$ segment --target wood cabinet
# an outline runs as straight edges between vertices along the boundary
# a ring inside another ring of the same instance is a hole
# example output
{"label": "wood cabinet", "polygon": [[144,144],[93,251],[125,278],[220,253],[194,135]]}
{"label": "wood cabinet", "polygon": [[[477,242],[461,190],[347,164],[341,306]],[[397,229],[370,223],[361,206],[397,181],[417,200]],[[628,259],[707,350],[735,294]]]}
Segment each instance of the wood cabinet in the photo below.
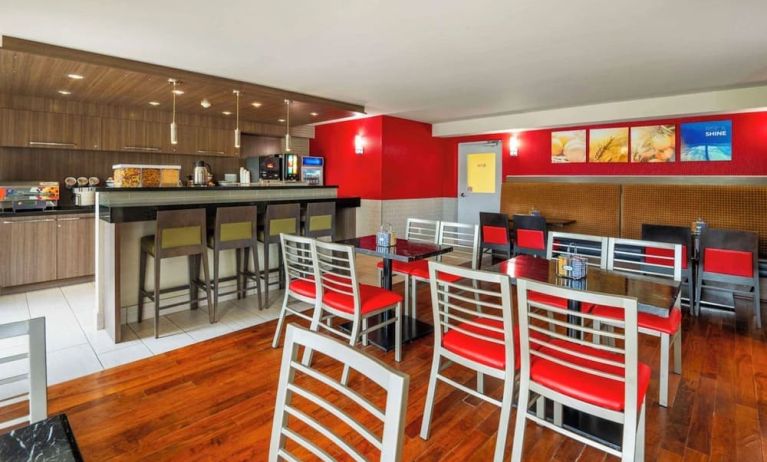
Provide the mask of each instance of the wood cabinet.
{"label": "wood cabinet", "polygon": [[95,230],[93,217],[74,217],[62,216],[57,219],[57,266],[56,279],[65,279],[93,275],[95,263]]}
{"label": "wood cabinet", "polygon": [[22,285],[55,280],[57,276],[57,251],[57,227],[55,218],[31,217],[30,218],[6,220],[0,222],[2,238],[3,253],[6,258],[3,259],[1,280],[4,287]]}
{"label": "wood cabinet", "polygon": [[0,287],[11,287],[93,275],[95,258],[94,217],[85,215],[76,216],[68,215],[38,216],[18,218],[0,218]]}
{"label": "wood cabinet", "polygon": [[188,126],[182,125],[178,127],[179,143],[176,147],[175,152],[182,154],[191,154],[201,156],[239,156],[239,149],[234,148],[234,131],[230,130],[197,126]]}
{"label": "wood cabinet", "polygon": [[103,149],[110,151],[161,152],[171,152],[170,137],[170,129],[168,124],[135,120],[113,119],[102,119],[102,128]]}
{"label": "wood cabinet", "polygon": [[2,119],[0,126],[0,146],[47,148],[89,150],[101,149],[101,118],[59,113],[2,109],[0,115]]}

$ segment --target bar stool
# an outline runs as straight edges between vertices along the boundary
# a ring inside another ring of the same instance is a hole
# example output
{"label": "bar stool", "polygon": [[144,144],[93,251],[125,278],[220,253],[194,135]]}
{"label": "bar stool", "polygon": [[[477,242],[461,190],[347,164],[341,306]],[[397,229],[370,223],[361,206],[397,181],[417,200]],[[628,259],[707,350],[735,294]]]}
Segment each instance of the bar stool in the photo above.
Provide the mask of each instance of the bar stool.
{"label": "bar stool", "polygon": [[[221,207],[217,209],[213,234],[208,236],[208,247],[213,249],[213,319],[216,320],[219,297],[236,293],[238,299],[246,297],[247,291],[255,288],[257,293],[259,309],[263,309],[257,246],[257,206],[238,206],[236,207]],[[220,260],[220,251],[234,249],[236,257],[236,268],[234,276],[219,278]],[[220,293],[218,288],[221,281],[236,280],[236,290]],[[243,262],[242,255],[244,249],[252,249],[254,273],[248,272],[248,262],[247,257]],[[249,279],[256,282],[255,287],[248,287]]]}
{"label": "bar stool", "polygon": [[[155,339],[159,336],[159,317],[161,310],[189,303],[193,309],[197,309],[199,300],[197,294],[199,288],[204,287],[208,304],[212,300],[210,287],[206,243],[206,209],[185,209],[187,210],[157,211],[156,234],[141,237],[139,272],[138,321],[142,323],[145,298],[151,300],[154,304],[155,315],[154,320]],[[160,306],[160,294],[181,290],[184,286],[160,289],[161,273],[161,259],[188,256],[190,300]],[[150,292],[145,289],[145,284],[148,256],[154,257],[154,290]],[[201,258],[205,280],[201,281],[195,272],[199,267],[197,258]],[[214,322],[214,311],[209,309],[210,323]]]}
{"label": "bar stool", "polygon": [[[263,234],[259,236],[259,240],[264,246],[264,264],[263,277],[265,281],[265,296],[266,306],[269,307],[269,278],[271,271],[269,259],[269,251],[270,245],[275,244],[278,246],[278,283],[281,287],[283,282],[282,263],[282,256],[279,250],[280,242],[280,234],[286,234],[299,235],[300,225],[300,206],[297,202],[296,204],[288,204],[268,205],[266,211],[264,221],[264,227]],[[246,262],[249,254],[248,248],[245,248],[245,256]]]}
{"label": "bar stool", "polygon": [[331,241],[335,238],[335,220],[336,208],[334,202],[315,202],[307,204],[305,216],[305,221],[303,229],[305,237],[315,238],[329,237]]}

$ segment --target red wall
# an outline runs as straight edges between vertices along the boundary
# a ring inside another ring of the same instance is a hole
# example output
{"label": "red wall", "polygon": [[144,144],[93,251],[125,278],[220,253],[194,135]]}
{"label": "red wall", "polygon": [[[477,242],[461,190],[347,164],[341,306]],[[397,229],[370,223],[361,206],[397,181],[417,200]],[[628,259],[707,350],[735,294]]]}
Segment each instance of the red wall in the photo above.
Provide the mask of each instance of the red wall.
{"label": "red wall", "polygon": [[[382,143],[383,116],[378,116],[335,123],[320,125],[315,127],[315,138],[310,141],[310,152],[314,155],[320,155],[325,157],[325,184],[339,186],[338,195],[344,197],[356,196],[368,199],[382,199]],[[365,141],[364,152],[361,156],[354,153],[354,139],[357,134],[363,135]]]}
{"label": "red wall", "polygon": [[[443,140],[432,137],[430,124],[388,116],[378,116],[316,126],[315,137],[310,143],[310,153],[323,156],[326,160],[326,184],[339,185],[339,196],[357,196],[367,199],[401,199],[455,196],[456,182],[446,183],[445,176],[455,176],[456,157],[445,152]],[[360,155],[354,154],[354,138],[358,133],[365,138],[364,154]]]}
{"label": "red wall", "polygon": [[[518,157],[509,156],[508,146],[509,134],[501,134],[448,138],[444,139],[446,152],[456,158],[458,142],[501,139],[503,143],[503,175],[584,175],[767,175],[767,112],[692,117],[571,127],[567,129],[583,129],[677,123],[677,161],[668,163],[604,163],[552,164],[550,158],[550,134],[552,130],[535,130],[518,134],[520,143]],[[730,119],[733,123],[733,160],[726,162],[679,162],[679,122]]]}

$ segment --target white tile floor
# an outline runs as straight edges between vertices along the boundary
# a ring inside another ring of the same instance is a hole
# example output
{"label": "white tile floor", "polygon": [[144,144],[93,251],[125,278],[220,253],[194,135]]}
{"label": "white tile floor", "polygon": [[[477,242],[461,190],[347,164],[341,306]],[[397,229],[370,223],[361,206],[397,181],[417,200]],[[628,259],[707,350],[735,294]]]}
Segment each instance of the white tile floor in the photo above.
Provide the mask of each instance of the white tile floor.
{"label": "white tile floor", "polygon": [[[42,316],[46,317],[46,338],[48,381],[51,385],[176,349],[278,318],[283,293],[270,290],[271,306],[259,311],[255,297],[221,302],[219,308],[219,322],[210,325],[208,313],[204,307],[194,311],[183,311],[162,316],[160,323],[161,338],[154,339],[153,322],[151,318],[141,323],[130,323],[124,331],[124,341],[118,344],[113,342],[105,330],[97,330],[94,313],[95,293],[93,282],[4,296],[0,296],[0,324]],[[377,283],[376,259],[358,255],[357,267],[360,282],[372,284]],[[27,350],[24,344],[16,339],[12,341],[0,341],[0,349],[6,356]],[[10,376],[8,368],[17,368],[22,364],[6,363],[0,371],[0,376]],[[0,396],[12,396],[11,390],[0,387]]]}

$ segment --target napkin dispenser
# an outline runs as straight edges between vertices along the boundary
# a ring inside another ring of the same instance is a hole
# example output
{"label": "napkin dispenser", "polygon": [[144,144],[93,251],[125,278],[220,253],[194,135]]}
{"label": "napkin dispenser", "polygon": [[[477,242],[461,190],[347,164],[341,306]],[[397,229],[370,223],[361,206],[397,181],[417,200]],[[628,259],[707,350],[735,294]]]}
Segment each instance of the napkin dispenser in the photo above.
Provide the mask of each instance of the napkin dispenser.
{"label": "napkin dispenser", "polygon": [[559,277],[577,280],[583,279],[587,276],[588,258],[575,254],[562,254],[557,257],[556,263],[557,275]]}

